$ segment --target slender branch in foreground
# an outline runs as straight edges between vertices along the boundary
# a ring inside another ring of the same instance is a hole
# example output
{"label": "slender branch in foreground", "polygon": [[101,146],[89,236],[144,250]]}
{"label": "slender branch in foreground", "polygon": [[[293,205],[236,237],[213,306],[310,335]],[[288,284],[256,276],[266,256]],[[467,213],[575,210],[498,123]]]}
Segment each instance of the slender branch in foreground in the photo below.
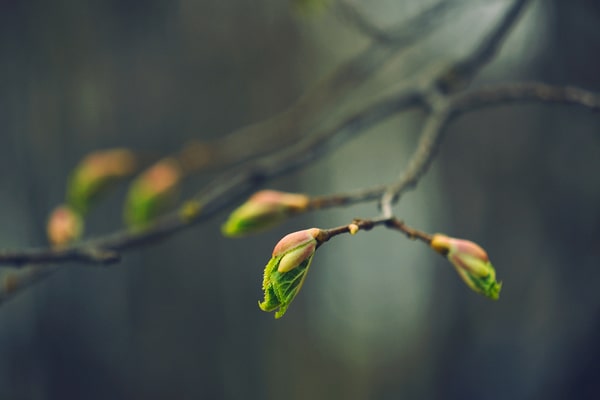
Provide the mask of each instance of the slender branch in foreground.
{"label": "slender branch in foreground", "polygon": [[449,120],[449,113],[444,109],[430,115],[426,121],[421,134],[418,146],[410,159],[407,167],[396,182],[389,185],[382,197],[381,202],[381,209],[384,216],[389,217],[393,215],[391,207],[399,198],[403,192],[415,186],[431,164],[435,151],[441,140],[441,136]]}
{"label": "slender branch in foreground", "polygon": [[496,280],[496,273],[485,250],[475,243],[467,240],[449,237],[442,234],[430,235],[408,226],[394,217],[393,218],[356,219],[349,224],[330,229],[310,228],[290,233],[285,236],[275,245],[270,259],[264,268],[262,285],[264,300],[258,303],[259,308],[266,312],[275,312],[274,317],[279,319],[284,315],[302,287],[318,248],[334,237],[347,233],[354,235],[360,230],[370,230],[378,226],[382,226],[402,232],[410,239],[423,241],[434,251],[446,257],[454,266],[458,274],[472,290],[493,300],[498,300],[502,284]]}
{"label": "slender branch in foreground", "polygon": [[381,218],[367,219],[355,219],[350,224],[328,229],[321,229],[316,238],[319,246],[334,237],[346,233],[355,234],[360,230],[368,231],[378,226],[384,226],[388,228],[402,232],[411,240],[419,240],[427,244],[430,244],[433,236],[417,229],[410,227],[403,222],[394,217],[379,217]]}

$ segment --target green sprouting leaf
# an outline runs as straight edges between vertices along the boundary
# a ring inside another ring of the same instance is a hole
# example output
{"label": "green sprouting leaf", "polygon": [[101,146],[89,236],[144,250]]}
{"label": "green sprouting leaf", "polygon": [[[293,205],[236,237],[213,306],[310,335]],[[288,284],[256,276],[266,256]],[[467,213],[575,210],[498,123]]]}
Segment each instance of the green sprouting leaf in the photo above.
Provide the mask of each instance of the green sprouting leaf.
{"label": "green sprouting leaf", "polygon": [[264,311],[268,312],[277,310],[275,313],[275,319],[281,318],[285,313],[291,303],[302,287],[312,260],[313,256],[311,256],[304,261],[297,267],[289,271],[282,273],[278,272],[277,268],[283,256],[281,255],[272,258],[265,268],[263,281],[264,301],[259,303],[259,307]]}

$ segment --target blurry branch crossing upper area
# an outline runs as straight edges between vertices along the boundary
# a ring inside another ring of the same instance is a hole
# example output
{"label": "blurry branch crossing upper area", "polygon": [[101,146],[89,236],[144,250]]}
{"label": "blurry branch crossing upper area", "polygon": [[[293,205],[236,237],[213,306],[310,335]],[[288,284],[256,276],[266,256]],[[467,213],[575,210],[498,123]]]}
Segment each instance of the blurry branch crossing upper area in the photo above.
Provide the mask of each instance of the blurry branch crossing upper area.
{"label": "blurry branch crossing upper area", "polygon": [[330,75],[311,88],[286,110],[264,121],[236,130],[225,137],[211,142],[194,142],[178,154],[167,158],[169,176],[177,182],[185,174],[206,170],[221,171],[193,198],[188,200],[177,210],[158,216],[145,226],[120,230],[110,234],[65,245],[34,249],[0,251],[0,264],[12,267],[0,285],[0,302],[33,283],[48,276],[62,264],[73,262],[81,264],[109,264],[119,261],[121,252],[176,234],[183,229],[203,222],[236,203],[269,180],[297,170],[333,150],[339,144],[397,114],[415,108],[422,110],[425,115],[417,145],[405,168],[394,182],[371,188],[362,188],[352,192],[310,198],[305,211],[321,208],[342,206],[363,202],[378,202],[383,219],[394,219],[393,206],[405,191],[415,186],[431,164],[444,133],[451,122],[461,115],[487,107],[516,102],[531,102],[576,105],[595,112],[600,111],[600,95],[575,87],[549,85],[539,82],[511,82],[471,89],[469,83],[485,65],[492,61],[512,29],[526,10],[531,0],[515,0],[507,3],[506,9],[489,31],[465,57],[435,70],[429,70],[418,79],[399,85],[395,92],[364,103],[357,110],[342,112],[333,122],[326,118],[335,110],[341,110],[352,94],[390,60],[445,23],[449,23],[466,5],[461,1],[436,3],[400,26],[383,30],[371,23],[347,1],[338,1],[332,6],[346,22],[370,39],[370,44],[355,56],[342,64]]}

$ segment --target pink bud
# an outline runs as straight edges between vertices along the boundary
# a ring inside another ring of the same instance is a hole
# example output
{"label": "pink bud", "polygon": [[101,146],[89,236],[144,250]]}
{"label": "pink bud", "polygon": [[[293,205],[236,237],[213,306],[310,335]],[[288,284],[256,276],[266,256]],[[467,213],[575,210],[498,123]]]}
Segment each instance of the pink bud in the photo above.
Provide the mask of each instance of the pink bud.
{"label": "pink bud", "polygon": [[489,260],[487,253],[476,243],[466,240],[453,238],[439,234],[435,234],[431,241],[430,246],[439,253],[446,256],[453,265],[465,283],[472,289],[477,292],[495,300],[498,299],[501,283],[496,282],[495,270]]}
{"label": "pink bud", "polygon": [[67,190],[68,205],[81,214],[86,213],[94,201],[115,182],[132,174],[136,167],[136,157],[132,152],[126,149],[119,148],[110,150],[96,151],[88,154],[78,165],[73,171],[69,179]]}
{"label": "pink bud", "polygon": [[158,196],[171,190],[178,184],[182,177],[182,172],[175,160],[170,158],[165,158],[152,166],[136,179],[136,184],[140,186],[139,190],[143,190],[149,196]]}
{"label": "pink bud", "polygon": [[310,200],[308,196],[301,194],[287,193],[270,190],[264,190],[258,192],[253,195],[243,204],[231,213],[228,219],[222,228],[222,232],[226,235],[231,237],[240,236],[269,228],[281,222],[290,215],[306,209]]}
{"label": "pink bud", "polygon": [[81,236],[83,229],[83,222],[81,216],[65,205],[61,205],[52,212],[48,220],[47,227],[47,235],[50,242],[56,246],[63,246],[68,244]]}
{"label": "pink bud", "polygon": [[273,251],[272,257],[282,256],[277,267],[278,272],[282,273],[287,272],[295,268],[311,257],[316,250],[317,242],[316,238],[320,232],[320,230],[316,228],[313,228],[296,232],[287,235],[278,242]]}

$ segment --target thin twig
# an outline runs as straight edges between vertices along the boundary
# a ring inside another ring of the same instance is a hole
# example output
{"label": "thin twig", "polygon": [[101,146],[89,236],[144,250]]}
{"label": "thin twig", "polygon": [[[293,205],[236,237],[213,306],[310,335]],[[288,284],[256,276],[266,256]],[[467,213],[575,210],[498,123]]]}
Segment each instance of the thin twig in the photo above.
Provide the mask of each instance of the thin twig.
{"label": "thin twig", "polygon": [[322,229],[318,236],[316,238],[319,246],[336,236],[343,234],[349,233],[353,235],[361,230],[368,231],[378,226],[384,226],[388,228],[402,232],[411,240],[419,240],[425,243],[429,244],[434,236],[417,229],[410,227],[403,222],[394,217],[378,217],[380,218],[366,219],[355,219],[350,224],[328,229]]}
{"label": "thin twig", "polygon": [[[199,170],[224,168],[249,159],[269,153],[278,147],[287,146],[315,128],[324,118],[329,116],[333,109],[339,109],[346,103],[345,99],[351,99],[353,91],[372,77],[391,59],[410,46],[414,46],[439,27],[441,15],[445,13],[446,19],[454,15],[461,8],[459,2],[440,2],[427,8],[409,20],[403,22],[398,26],[390,29],[390,34],[386,41],[375,41],[355,56],[340,65],[329,75],[303,94],[297,101],[283,111],[265,120],[241,128],[212,143],[204,143],[196,142],[184,152],[186,160],[195,160],[183,163],[192,166],[192,170]],[[276,136],[285,140],[273,140]],[[323,110],[328,110],[324,117]]]}
{"label": "thin twig", "polygon": [[478,110],[482,108],[519,102],[551,103],[567,105],[579,106],[593,112],[600,112],[600,94],[576,87],[553,85],[537,82],[523,82],[519,83],[509,83],[489,85],[455,95],[449,101],[449,108],[454,117],[464,113]]}
{"label": "thin twig", "polygon": [[121,258],[116,252],[108,250],[104,248],[90,247],[72,247],[70,248],[52,248],[34,249],[30,250],[25,253],[18,251],[0,251],[0,262],[17,266],[22,266],[26,264],[38,264],[51,263],[57,260],[61,262],[73,262],[99,264],[104,264],[106,265],[118,262]]}
{"label": "thin twig", "polygon": [[334,11],[359,32],[375,41],[386,44],[405,45],[414,43],[414,37],[420,37],[434,29],[438,25],[441,14],[448,11],[452,7],[458,6],[458,1],[450,2],[440,1],[422,11],[407,23],[403,23],[399,28],[394,28],[382,29],[372,23],[352,4],[347,0],[339,0],[335,2]]}
{"label": "thin twig", "polygon": [[461,60],[457,62],[448,70],[432,81],[432,84],[425,93],[425,100],[429,105],[429,115],[422,130],[419,143],[406,168],[400,175],[397,180],[390,185],[381,198],[381,206],[382,214],[387,217],[392,217],[392,205],[398,201],[402,193],[408,189],[414,187],[421,177],[427,170],[434,156],[444,130],[452,115],[456,111],[448,100],[452,91],[463,89],[470,80],[495,56],[522,12],[530,0],[515,0],[491,31],[479,44],[474,50]]}
{"label": "thin twig", "polygon": [[391,207],[399,198],[401,194],[415,186],[431,164],[445,127],[449,119],[449,113],[445,110],[440,110],[429,115],[423,127],[417,148],[410,158],[408,165],[397,181],[389,185],[382,197],[381,202],[381,208],[384,216],[389,217],[393,215]]}
{"label": "thin twig", "polygon": [[503,16],[488,34],[478,45],[473,51],[450,67],[446,73],[441,75],[435,82],[437,87],[444,93],[448,93],[457,91],[465,87],[486,64],[493,60],[508,35],[525,8],[531,0],[515,0],[508,8]]}
{"label": "thin twig", "polygon": [[387,187],[385,184],[365,189],[360,189],[353,192],[331,194],[333,195],[315,196],[310,199],[307,211],[312,210],[318,210],[328,208],[347,206],[354,204],[372,201],[379,199]]}

